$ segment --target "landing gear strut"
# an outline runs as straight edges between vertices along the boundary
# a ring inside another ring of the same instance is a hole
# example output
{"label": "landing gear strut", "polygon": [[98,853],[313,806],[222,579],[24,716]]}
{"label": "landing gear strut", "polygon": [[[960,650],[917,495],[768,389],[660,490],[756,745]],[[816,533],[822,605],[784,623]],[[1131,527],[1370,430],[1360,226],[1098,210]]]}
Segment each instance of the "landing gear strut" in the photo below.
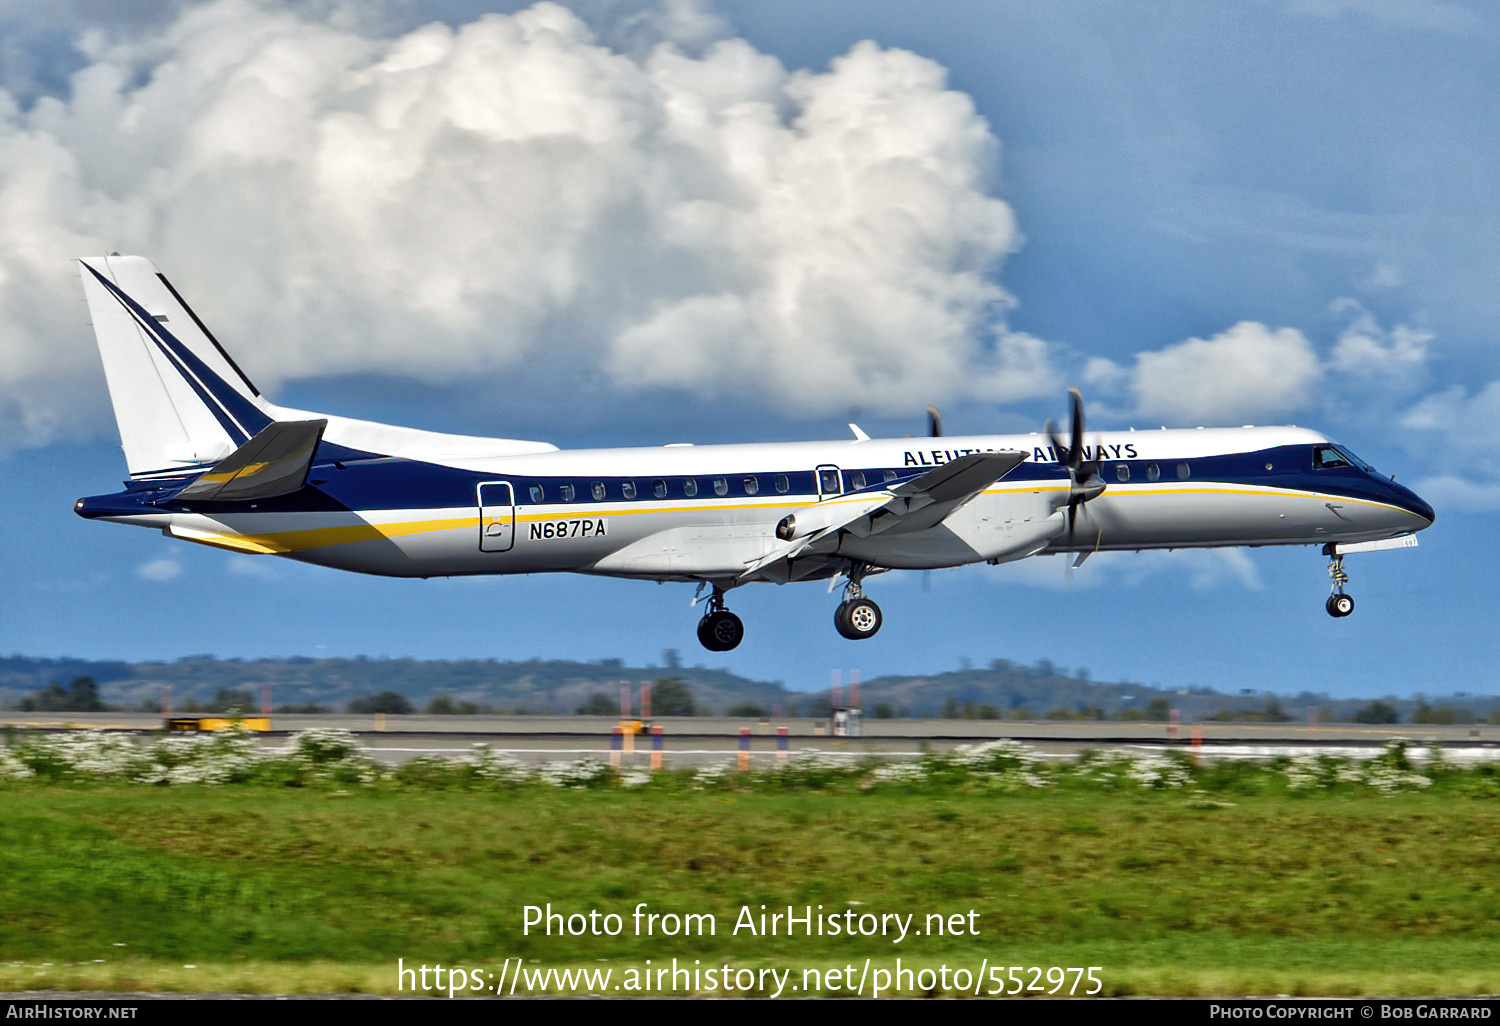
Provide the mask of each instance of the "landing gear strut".
{"label": "landing gear strut", "polygon": [[1330,557],[1328,574],[1332,582],[1332,592],[1324,606],[1331,617],[1342,618],[1351,614],[1355,607],[1354,599],[1344,591],[1344,586],[1350,580],[1343,568],[1343,557],[1337,551],[1336,545],[1330,543],[1324,547],[1324,554]]}
{"label": "landing gear strut", "polygon": [[725,607],[723,591],[716,586],[712,596],[708,601],[708,610],[700,621],[697,630],[698,639],[707,650],[717,652],[729,651],[737,647],[743,639],[744,629],[742,620]]}
{"label": "landing gear strut", "polygon": [[879,631],[883,621],[880,609],[874,601],[864,597],[860,583],[867,568],[861,564],[850,569],[848,585],[844,589],[844,599],[836,609],[834,619],[836,628],[843,637],[852,640],[861,640],[871,637]]}

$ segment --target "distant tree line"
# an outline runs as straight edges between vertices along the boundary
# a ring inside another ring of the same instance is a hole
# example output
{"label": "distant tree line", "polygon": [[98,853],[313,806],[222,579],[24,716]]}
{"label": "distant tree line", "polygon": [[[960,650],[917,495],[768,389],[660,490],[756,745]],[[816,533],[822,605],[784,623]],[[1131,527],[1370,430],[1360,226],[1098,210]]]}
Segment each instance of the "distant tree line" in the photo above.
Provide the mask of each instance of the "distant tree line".
{"label": "distant tree line", "polygon": [[22,698],[18,704],[19,710],[27,712],[106,712],[106,707],[99,697],[96,683],[92,677],[81,676],[73,679],[68,688],[53,680],[47,687]]}
{"label": "distant tree line", "polygon": [[[669,677],[656,680],[651,685],[651,716],[687,716],[702,715],[708,711],[699,707],[689,686],[678,677]],[[614,716],[620,713],[619,701],[601,692],[594,692],[576,711],[578,715]],[[754,711],[748,712],[743,711],[746,706],[736,706],[740,711],[730,710],[727,715],[765,715],[758,707],[748,706]]]}

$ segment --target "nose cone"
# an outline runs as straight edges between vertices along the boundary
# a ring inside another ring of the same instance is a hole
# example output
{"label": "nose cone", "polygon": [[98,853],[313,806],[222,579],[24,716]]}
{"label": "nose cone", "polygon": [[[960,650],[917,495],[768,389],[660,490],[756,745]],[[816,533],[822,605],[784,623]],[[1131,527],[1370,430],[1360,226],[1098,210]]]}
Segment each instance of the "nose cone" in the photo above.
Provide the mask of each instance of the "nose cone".
{"label": "nose cone", "polygon": [[1414,517],[1420,518],[1423,522],[1413,526],[1412,530],[1420,530],[1432,525],[1435,520],[1435,513],[1432,506],[1408,488],[1391,481],[1388,485],[1396,504]]}

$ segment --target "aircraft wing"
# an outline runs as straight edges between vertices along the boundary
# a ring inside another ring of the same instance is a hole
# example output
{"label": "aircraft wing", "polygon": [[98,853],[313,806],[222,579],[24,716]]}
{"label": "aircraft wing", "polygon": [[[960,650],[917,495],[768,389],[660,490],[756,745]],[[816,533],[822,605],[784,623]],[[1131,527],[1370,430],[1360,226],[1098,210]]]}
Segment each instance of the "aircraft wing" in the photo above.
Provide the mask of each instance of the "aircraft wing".
{"label": "aircraft wing", "polygon": [[892,489],[893,499],[870,515],[870,529],[862,534],[920,531],[934,526],[996,481],[1005,477],[1028,457],[1020,452],[993,453],[975,453],[960,457]]}
{"label": "aircraft wing", "polygon": [[973,453],[957,458],[887,491],[872,493],[873,503],[849,503],[843,515],[809,533],[780,545],[750,564],[738,579],[743,582],[753,580],[778,561],[835,551],[840,531],[862,538],[877,534],[914,532],[930,529],[1025,461],[1028,455],[1018,452]]}
{"label": "aircraft wing", "polygon": [[272,422],[173,497],[176,502],[232,502],[268,498],[293,493],[304,487],[309,468],[328,420]]}

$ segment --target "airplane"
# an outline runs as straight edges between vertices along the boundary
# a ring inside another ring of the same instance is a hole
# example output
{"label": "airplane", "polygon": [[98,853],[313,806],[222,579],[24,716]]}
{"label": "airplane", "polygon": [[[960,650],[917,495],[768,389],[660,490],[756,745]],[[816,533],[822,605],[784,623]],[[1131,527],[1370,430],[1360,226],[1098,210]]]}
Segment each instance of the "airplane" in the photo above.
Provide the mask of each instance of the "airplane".
{"label": "airplane", "polygon": [[80,271],[130,475],[121,492],[78,499],[74,512],[87,519],[154,528],[167,536],[242,553],[269,554],[347,571],[401,577],[567,572],[697,584],[694,605],[709,591],[697,634],[709,651],[733,650],[743,639],[744,623],[726,607],[726,594],[743,584],[825,580],[844,589],[834,617],[837,633],[853,641],[873,637],[884,615],[863,589],[867,577],[891,570],[927,570],[1067,553],[1078,567],[1094,552],[1227,546],[1322,545],[1332,583],[1325,608],[1335,618],[1354,611],[1342,557],[1352,552],[1411,547],[1436,515],[1429,504],[1319,432],[1292,426],[1109,431],[1086,438],[1082,397],[1071,389],[1071,431],[1065,441],[1051,423],[1031,435],[947,437],[931,407],[929,437],[876,440],[852,423],[850,439],[819,442],[665,446],[561,451],[549,443],[445,434],[284,408],[265,399],[155,265],[143,257],[114,255],[80,260]]}

